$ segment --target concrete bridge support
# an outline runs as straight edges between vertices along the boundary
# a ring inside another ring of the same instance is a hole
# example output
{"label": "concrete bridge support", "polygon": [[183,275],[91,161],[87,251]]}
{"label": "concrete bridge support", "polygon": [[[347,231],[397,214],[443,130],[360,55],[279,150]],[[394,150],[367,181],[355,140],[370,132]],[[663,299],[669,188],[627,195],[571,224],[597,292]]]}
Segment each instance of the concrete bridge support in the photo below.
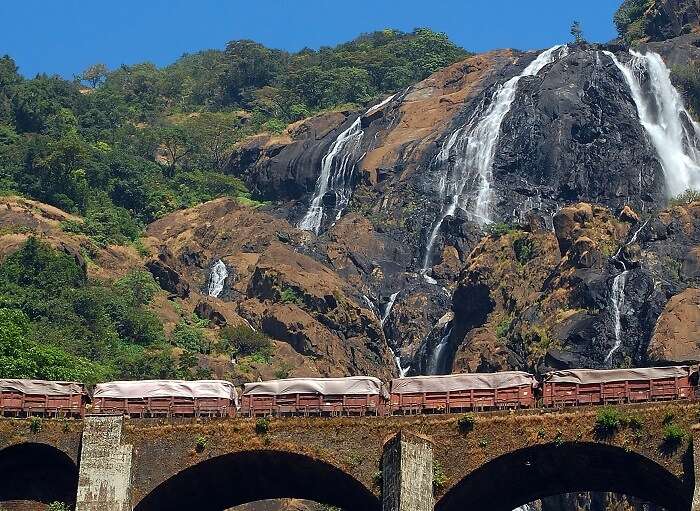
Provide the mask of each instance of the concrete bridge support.
{"label": "concrete bridge support", "polygon": [[122,416],[90,416],[85,418],[85,424],[83,432],[76,506],[76,511],[131,511],[131,473],[133,449],[132,445],[123,445],[121,441],[122,433]]}
{"label": "concrete bridge support", "polygon": [[385,444],[382,462],[382,511],[432,511],[434,507],[433,486],[433,458],[432,445],[427,439],[414,435],[400,432]]}

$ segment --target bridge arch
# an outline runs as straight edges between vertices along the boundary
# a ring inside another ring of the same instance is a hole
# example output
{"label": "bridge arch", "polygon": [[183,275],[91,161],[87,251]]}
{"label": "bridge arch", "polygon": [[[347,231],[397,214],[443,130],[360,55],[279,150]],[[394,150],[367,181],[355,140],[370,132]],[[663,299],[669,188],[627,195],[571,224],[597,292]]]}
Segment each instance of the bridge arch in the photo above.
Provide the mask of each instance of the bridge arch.
{"label": "bridge arch", "polygon": [[28,442],[11,445],[0,450],[0,503],[10,501],[26,501],[39,502],[47,504],[56,501],[74,505],[78,484],[78,469],[74,461],[65,453],[59,449],[48,444]]}
{"label": "bridge arch", "polygon": [[510,511],[525,504],[543,497],[572,492],[595,491],[609,491],[633,496],[663,507],[669,511],[684,511],[690,508],[692,489],[681,480],[656,462],[642,455],[613,445],[591,442],[573,442],[561,444],[545,444],[524,448],[501,456],[485,464],[466,476],[449,490],[436,504],[435,511]]}
{"label": "bridge arch", "polygon": [[245,503],[271,499],[290,498],[309,500],[328,505],[341,507],[346,511],[379,511],[379,501],[365,485],[333,465],[305,455],[275,450],[261,450],[232,453],[207,459],[181,471],[159,485],[137,504],[133,511],[154,511],[166,509],[179,510],[196,509],[200,511],[221,511]]}

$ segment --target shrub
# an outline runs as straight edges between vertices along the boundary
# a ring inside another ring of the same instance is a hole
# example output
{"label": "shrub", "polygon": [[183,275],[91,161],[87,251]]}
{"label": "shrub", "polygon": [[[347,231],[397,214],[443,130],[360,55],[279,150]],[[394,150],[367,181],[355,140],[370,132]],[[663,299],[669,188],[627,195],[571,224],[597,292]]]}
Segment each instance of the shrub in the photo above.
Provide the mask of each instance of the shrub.
{"label": "shrub", "polygon": [[479,446],[483,448],[487,447],[489,443],[487,439],[483,438],[479,440]]}
{"label": "shrub", "polygon": [[287,361],[281,363],[280,367],[274,372],[275,379],[284,379],[289,377],[294,366]]}
{"label": "shrub", "polygon": [[495,332],[498,339],[505,339],[511,327],[512,321],[512,317],[507,317],[498,323],[497,327]]}
{"label": "shrub", "polygon": [[687,437],[687,433],[684,429],[679,426],[675,424],[670,423],[664,427],[663,436],[664,441],[667,445],[674,446],[678,444],[683,441]]}
{"label": "shrub", "polygon": [[600,434],[611,434],[617,430],[621,425],[623,418],[622,413],[616,408],[609,406],[604,406],[597,412],[596,421],[596,428]]}
{"label": "shrub", "polygon": [[226,327],[221,330],[220,337],[223,342],[223,347],[234,355],[245,356],[257,355],[266,360],[270,358],[272,354],[272,341],[264,334],[254,330],[249,327],[241,325],[242,326]]}
{"label": "shrub", "polygon": [[666,411],[663,416],[662,421],[662,425],[666,426],[672,423],[675,418],[675,414],[671,411]]}
{"label": "shrub", "polygon": [[206,448],[207,444],[207,439],[201,435],[196,437],[195,442],[195,448],[196,452],[200,453]]}
{"label": "shrub", "polygon": [[47,506],[47,511],[71,511],[71,510],[70,506],[62,502],[56,501],[54,501]]}
{"label": "shrub", "polygon": [[533,241],[527,237],[517,238],[513,243],[513,246],[517,261],[521,264],[524,264],[531,260],[534,256],[535,248]]}
{"label": "shrub", "polygon": [[476,417],[472,414],[465,414],[458,419],[457,424],[460,431],[464,432],[468,432],[473,430],[476,423]]}
{"label": "shrub", "polygon": [[433,487],[434,491],[438,491],[443,488],[447,482],[447,477],[441,464],[438,460],[434,460],[433,465]]}
{"label": "shrub", "polygon": [[288,287],[281,290],[280,295],[280,300],[284,303],[290,303],[294,304],[299,305],[303,304],[303,297],[294,289]]}
{"label": "shrub", "polygon": [[182,319],[176,326],[173,332],[172,341],[174,345],[189,351],[197,353],[208,353],[209,349],[208,344],[205,338],[204,332],[202,328],[198,326],[189,324]]}
{"label": "shrub", "polygon": [[260,435],[266,434],[269,432],[270,424],[270,419],[266,417],[263,417],[256,420],[255,427],[255,432]]}
{"label": "shrub", "polygon": [[37,417],[32,417],[30,420],[29,428],[32,433],[36,434],[40,432],[42,428],[42,422],[41,418]]}
{"label": "shrub", "polygon": [[382,487],[381,486],[383,482],[383,475],[382,471],[379,470],[373,473],[372,479],[373,485],[380,487]]}
{"label": "shrub", "polygon": [[644,425],[642,418],[636,415],[632,415],[627,418],[627,425],[631,428],[636,431],[638,431],[642,429]]}
{"label": "shrub", "polygon": [[510,233],[514,230],[512,226],[506,223],[500,222],[498,223],[493,223],[486,226],[485,229],[486,234],[491,236],[498,237]]}

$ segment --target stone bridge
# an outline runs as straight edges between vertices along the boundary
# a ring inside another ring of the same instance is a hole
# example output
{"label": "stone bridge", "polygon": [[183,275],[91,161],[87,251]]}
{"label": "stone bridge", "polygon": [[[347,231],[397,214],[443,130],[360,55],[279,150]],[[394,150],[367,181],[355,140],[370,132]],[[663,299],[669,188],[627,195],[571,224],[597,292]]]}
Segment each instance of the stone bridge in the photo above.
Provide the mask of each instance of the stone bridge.
{"label": "stone bridge", "polygon": [[[699,409],[697,404],[669,403],[619,407],[623,423],[612,432],[602,433],[595,422],[600,408],[477,414],[473,425],[460,421],[461,415],[442,415],[375,418],[294,418],[270,420],[266,432],[251,419],[191,420],[124,419],[120,417],[92,416],[83,421],[0,419],[0,509],[45,509],[43,503],[58,501],[76,504],[76,511],[140,511],[189,510],[220,511],[251,501],[286,497],[312,500],[352,511],[446,511],[469,510],[508,511],[537,498],[571,491],[613,491],[642,498],[672,511],[700,511],[700,491],[695,492],[695,478],[700,466],[700,431],[695,429]],[[674,443],[665,438],[669,424],[688,435]]]}

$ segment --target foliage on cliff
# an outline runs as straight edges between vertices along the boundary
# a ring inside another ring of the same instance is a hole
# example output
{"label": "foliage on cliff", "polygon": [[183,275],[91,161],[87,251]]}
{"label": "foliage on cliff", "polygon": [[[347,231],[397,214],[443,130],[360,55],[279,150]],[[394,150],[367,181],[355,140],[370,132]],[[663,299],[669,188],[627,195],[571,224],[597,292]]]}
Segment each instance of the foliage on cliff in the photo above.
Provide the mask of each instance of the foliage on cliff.
{"label": "foliage on cliff", "polygon": [[396,91],[465,56],[465,52],[450,42],[445,35],[419,28],[411,33],[388,30],[365,35],[345,44],[316,51],[306,49],[293,54],[264,47],[251,41],[231,41],[224,50],[210,50],[185,56],[162,70],[148,63],[125,66],[108,73],[103,65],[93,65],[73,82],[41,74],[32,79],[24,79],[10,56],[0,57],[0,190],[32,197],[89,218],[83,227],[101,243],[123,243],[137,238],[140,226],[176,209],[190,206],[219,196],[248,197],[242,182],[222,173],[230,147],[241,138],[261,130],[278,131],[289,123],[318,111],[349,103],[365,103],[384,93]]}
{"label": "foliage on cliff", "polygon": [[189,367],[178,367],[170,352],[160,320],[148,307],[159,288],[149,273],[137,270],[112,283],[91,282],[73,257],[53,249],[31,237],[21,249],[10,255],[0,264],[0,377],[24,377],[93,382],[111,378],[190,377]]}

